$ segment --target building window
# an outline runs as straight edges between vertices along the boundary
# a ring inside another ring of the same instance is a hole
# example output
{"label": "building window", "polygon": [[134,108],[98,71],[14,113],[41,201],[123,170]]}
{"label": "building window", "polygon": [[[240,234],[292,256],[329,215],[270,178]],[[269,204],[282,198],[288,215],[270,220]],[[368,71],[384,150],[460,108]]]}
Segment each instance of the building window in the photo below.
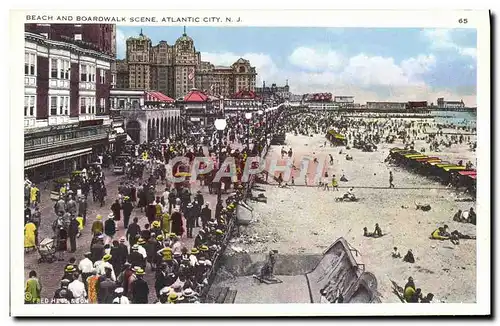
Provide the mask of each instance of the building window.
{"label": "building window", "polygon": [[28,75],[35,76],[36,55],[37,54],[26,52],[25,52],[25,75]]}
{"label": "building window", "polygon": [[74,39],[77,40],[82,40],[82,34],[74,34]]}
{"label": "building window", "polygon": [[103,84],[105,83],[105,71],[104,69],[100,69],[100,83]]}
{"label": "building window", "polygon": [[90,72],[89,81],[95,83],[96,79],[96,67],[94,66],[90,66]]}
{"label": "building window", "polygon": [[69,115],[69,97],[63,97],[63,105],[62,114],[65,115]]}
{"label": "building window", "polygon": [[104,98],[100,98],[100,112],[104,112],[105,110],[105,100]]}
{"label": "building window", "polygon": [[87,113],[86,106],[86,99],[85,97],[81,97],[80,100],[80,112],[81,114],[85,114]]}
{"label": "building window", "polygon": [[58,115],[68,115],[69,99],[69,97],[63,96],[62,96],[58,98],[59,104],[59,108]]}
{"label": "building window", "polygon": [[87,80],[88,70],[88,65],[83,64],[81,65],[80,66],[80,81],[85,82],[89,80]]}
{"label": "building window", "polygon": [[52,96],[48,99],[50,99],[50,115],[52,116],[56,116],[57,114],[57,101],[58,97],[56,96]]}
{"label": "building window", "polygon": [[80,100],[80,113],[83,114],[95,114],[96,112],[96,101],[95,97],[81,97]]}
{"label": "building window", "polygon": [[50,64],[51,74],[51,78],[57,78],[58,76],[58,60],[56,59],[51,59]]}
{"label": "building window", "polygon": [[24,101],[24,116],[27,117],[34,117],[35,115],[35,96],[33,95],[29,96],[25,96]]}
{"label": "building window", "polygon": [[64,79],[68,80],[69,79],[70,61],[68,60],[59,60],[59,73],[60,79]]}

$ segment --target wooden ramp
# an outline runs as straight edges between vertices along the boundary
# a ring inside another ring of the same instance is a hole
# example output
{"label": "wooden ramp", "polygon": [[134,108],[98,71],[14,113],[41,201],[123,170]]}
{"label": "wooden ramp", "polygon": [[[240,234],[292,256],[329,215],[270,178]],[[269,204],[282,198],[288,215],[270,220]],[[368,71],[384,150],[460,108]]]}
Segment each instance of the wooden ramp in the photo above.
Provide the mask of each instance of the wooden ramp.
{"label": "wooden ramp", "polygon": [[207,297],[207,299],[206,303],[231,304],[233,304],[235,300],[237,292],[237,290],[232,290],[228,287],[216,287],[218,288],[211,289]]}

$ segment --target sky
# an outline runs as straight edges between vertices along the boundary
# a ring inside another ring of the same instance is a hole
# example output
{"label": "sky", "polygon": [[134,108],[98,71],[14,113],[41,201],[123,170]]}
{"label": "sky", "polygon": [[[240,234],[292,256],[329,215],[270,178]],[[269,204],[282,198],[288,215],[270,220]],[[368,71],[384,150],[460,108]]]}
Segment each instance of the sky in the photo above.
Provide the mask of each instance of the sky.
{"label": "sky", "polygon": [[[258,86],[265,80],[267,86],[273,83],[283,86],[287,79],[292,92],[296,94],[319,92],[329,92],[335,95],[355,96],[355,102],[362,103],[369,101],[400,101],[425,100],[435,103],[438,97],[443,97],[447,100],[463,100],[469,106],[476,106],[476,78],[477,73],[476,54],[476,30],[470,29],[367,28],[239,27],[187,27],[186,29],[188,35],[193,38],[196,50],[201,52],[202,60],[218,65],[230,65],[241,57],[249,60],[252,66],[256,66]],[[155,44],[162,40],[172,44],[183,34],[183,27],[148,27],[142,27],[143,32]],[[120,59],[125,57],[125,39],[140,34],[141,26],[117,26],[117,55]]]}

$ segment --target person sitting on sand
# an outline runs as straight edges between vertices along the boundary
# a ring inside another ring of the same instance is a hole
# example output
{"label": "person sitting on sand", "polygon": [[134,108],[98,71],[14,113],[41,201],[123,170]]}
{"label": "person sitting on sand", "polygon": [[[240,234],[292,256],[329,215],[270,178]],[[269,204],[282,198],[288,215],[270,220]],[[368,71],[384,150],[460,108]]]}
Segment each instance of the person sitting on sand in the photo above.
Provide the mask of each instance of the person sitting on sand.
{"label": "person sitting on sand", "polygon": [[453,221],[459,222],[461,221],[462,211],[460,208],[456,214],[455,212],[455,215],[453,217]]}
{"label": "person sitting on sand", "polygon": [[415,203],[416,207],[416,210],[429,211],[431,208],[432,207],[428,204],[426,204],[422,205],[424,204]]}
{"label": "person sitting on sand", "polygon": [[410,302],[411,298],[416,291],[416,287],[412,277],[409,277],[407,282],[404,287],[404,291],[403,295],[406,302]]}
{"label": "person sitting on sand", "polygon": [[369,232],[368,231],[367,227],[364,227],[363,230],[363,236],[368,237],[373,237],[373,233]]}
{"label": "person sitting on sand", "polygon": [[392,258],[401,258],[401,256],[400,252],[399,252],[397,247],[394,247],[393,250],[392,254]]}
{"label": "person sitting on sand", "polygon": [[449,226],[445,224],[443,227],[443,231],[439,234],[442,236],[446,237],[450,237]]}
{"label": "person sitting on sand", "polygon": [[410,248],[405,256],[404,256],[403,260],[404,262],[413,263],[415,262],[415,259],[411,249]]}
{"label": "person sitting on sand", "polygon": [[352,160],[353,160],[353,157],[348,154],[346,154],[346,160],[349,160],[347,161]]}
{"label": "person sitting on sand", "polygon": [[469,211],[469,218],[468,222],[474,225],[476,225],[476,214],[472,206]]}
{"label": "person sitting on sand", "polygon": [[459,239],[476,239],[476,237],[475,236],[471,236],[466,234],[463,234],[457,230],[455,230],[450,233],[450,237],[454,236],[455,237]]}
{"label": "person sitting on sand", "polygon": [[410,298],[409,303],[418,303],[422,298],[422,293],[421,288],[417,288],[416,290]]}
{"label": "person sitting on sand", "polygon": [[439,228],[433,231],[431,235],[431,238],[437,240],[447,240],[450,238],[443,235],[444,231],[444,229],[443,227],[439,227]]}
{"label": "person sitting on sand", "polygon": [[343,174],[340,179],[340,181],[344,182],[348,182],[348,180],[345,176],[345,174]]}
{"label": "person sitting on sand", "polygon": [[428,293],[425,297],[421,298],[420,303],[432,303],[432,302],[434,295],[432,293]]}
{"label": "person sitting on sand", "polygon": [[344,200],[347,199],[353,201],[357,200],[356,199],[356,198],[353,192],[353,188],[351,187],[348,191],[348,192],[344,194],[343,198]]}
{"label": "person sitting on sand", "polygon": [[374,234],[375,237],[382,237],[383,235],[381,228],[380,228],[378,223],[375,224],[375,229],[373,234]]}

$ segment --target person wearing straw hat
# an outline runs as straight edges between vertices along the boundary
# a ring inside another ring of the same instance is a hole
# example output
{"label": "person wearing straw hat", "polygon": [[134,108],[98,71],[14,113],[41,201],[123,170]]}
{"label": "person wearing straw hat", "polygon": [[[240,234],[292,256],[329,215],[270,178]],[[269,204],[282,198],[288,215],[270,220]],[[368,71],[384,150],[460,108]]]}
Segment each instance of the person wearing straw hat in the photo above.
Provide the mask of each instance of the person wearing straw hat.
{"label": "person wearing straw hat", "polygon": [[185,215],[187,226],[187,237],[189,238],[193,238],[193,227],[194,229],[197,216],[196,218],[196,213],[193,203],[188,203],[185,210]]}
{"label": "person wearing straw hat", "polygon": [[215,232],[216,239],[216,243],[220,245],[222,243],[224,235],[224,231],[223,231],[220,229],[216,229]]}
{"label": "person wearing straw hat", "polygon": [[137,243],[138,247],[138,251],[143,257],[145,260],[147,257],[147,252],[145,247],[146,243],[145,239],[141,237],[141,238],[138,239]]}
{"label": "person wearing straw hat", "polygon": [[124,219],[124,228],[127,229],[129,224],[130,218],[131,215],[133,210],[133,206],[132,204],[129,196],[124,196],[123,198],[124,200],[122,204],[123,213]]}
{"label": "person wearing straw hat", "polygon": [[168,303],[168,298],[172,290],[171,288],[167,286],[159,290],[159,295],[157,304],[164,304]]}
{"label": "person wearing straw hat", "polygon": [[197,293],[192,290],[194,289],[188,288],[187,288],[183,290],[183,296],[185,299],[185,303],[193,303],[198,300],[197,295]]}
{"label": "person wearing straw hat", "polygon": [[102,217],[101,215],[97,215],[95,220],[92,225],[91,230],[93,237],[94,237],[99,234],[102,234],[103,232],[104,226],[102,221]]}
{"label": "person wearing straw hat", "polygon": [[175,292],[173,292],[169,294],[168,299],[168,303],[171,304],[176,304],[178,299],[178,294]]}
{"label": "person wearing straw hat", "polygon": [[156,235],[162,234],[161,226],[161,222],[157,220],[155,222],[154,220],[152,224],[151,225],[151,233],[154,233]]}
{"label": "person wearing straw hat", "polygon": [[54,302],[60,304],[67,303],[65,304],[70,303],[73,298],[71,291],[70,292],[68,288],[70,281],[67,279],[62,279],[60,283],[60,288],[57,289],[54,294],[53,301]]}
{"label": "person wearing straw hat", "polygon": [[73,279],[73,274],[77,271],[74,265],[70,264],[64,268],[64,273],[62,278],[60,279],[66,279],[72,281]]}
{"label": "person wearing straw hat", "polygon": [[161,229],[162,231],[165,235],[170,233],[171,228],[170,223],[171,223],[170,214],[166,212],[162,214],[161,225]]}
{"label": "person wearing straw hat", "polygon": [[[116,276],[113,265],[111,264],[112,258],[113,258],[111,254],[107,254],[103,256],[103,262],[100,266],[101,271],[104,271],[104,274],[106,269],[110,269],[111,271],[110,278],[114,281],[116,281]],[[103,274],[102,272],[99,274]]]}
{"label": "person wearing straw hat", "polygon": [[114,213],[113,215],[112,213],[108,215],[108,219],[106,221],[104,225],[104,233],[106,236],[105,242],[106,244],[111,242],[112,241],[114,236],[116,233],[116,224],[114,220]]}
{"label": "person wearing straw hat", "polygon": [[123,266],[126,261],[129,254],[129,249],[127,245],[126,246],[126,241],[125,237],[122,236],[119,240],[118,247],[116,251],[116,256],[118,263],[119,261],[120,266]]}
{"label": "person wearing straw hat", "polygon": [[113,303],[116,304],[130,304],[130,303],[129,299],[125,296],[123,295],[124,293],[124,288],[122,287],[117,287],[114,292],[116,296],[113,300]]}
{"label": "person wearing straw hat", "polygon": [[132,292],[133,294],[132,288],[133,284],[137,278],[137,274],[136,276],[137,271],[141,270],[141,267],[139,266],[134,266],[132,267],[131,268],[131,273],[127,280],[127,285],[126,287],[127,291],[125,292],[130,301],[132,301]]}
{"label": "person wearing straw hat", "polygon": [[145,271],[141,268],[135,272],[137,278],[132,284],[132,303],[139,304],[147,304],[148,302],[149,288],[148,284],[144,279]]}
{"label": "person wearing straw hat", "polygon": [[200,252],[200,256],[202,256],[206,258],[209,256],[209,248],[208,246],[203,244],[204,245],[199,246],[198,248]]}
{"label": "person wearing straw hat", "polygon": [[134,266],[140,266],[144,268],[145,268],[145,260],[142,254],[139,253],[139,245],[136,244],[131,247],[131,251],[129,255],[128,256],[127,261],[131,263],[133,267]]}
{"label": "person wearing straw hat", "polygon": [[194,267],[198,265],[198,258],[199,250],[196,248],[192,248],[190,252],[189,259],[189,263],[191,267]]}
{"label": "person wearing straw hat", "polygon": [[196,205],[195,207],[196,217],[196,227],[199,227],[199,218],[201,214],[201,209],[204,202],[204,198],[200,190],[198,190],[196,195],[195,196],[194,200]]}

